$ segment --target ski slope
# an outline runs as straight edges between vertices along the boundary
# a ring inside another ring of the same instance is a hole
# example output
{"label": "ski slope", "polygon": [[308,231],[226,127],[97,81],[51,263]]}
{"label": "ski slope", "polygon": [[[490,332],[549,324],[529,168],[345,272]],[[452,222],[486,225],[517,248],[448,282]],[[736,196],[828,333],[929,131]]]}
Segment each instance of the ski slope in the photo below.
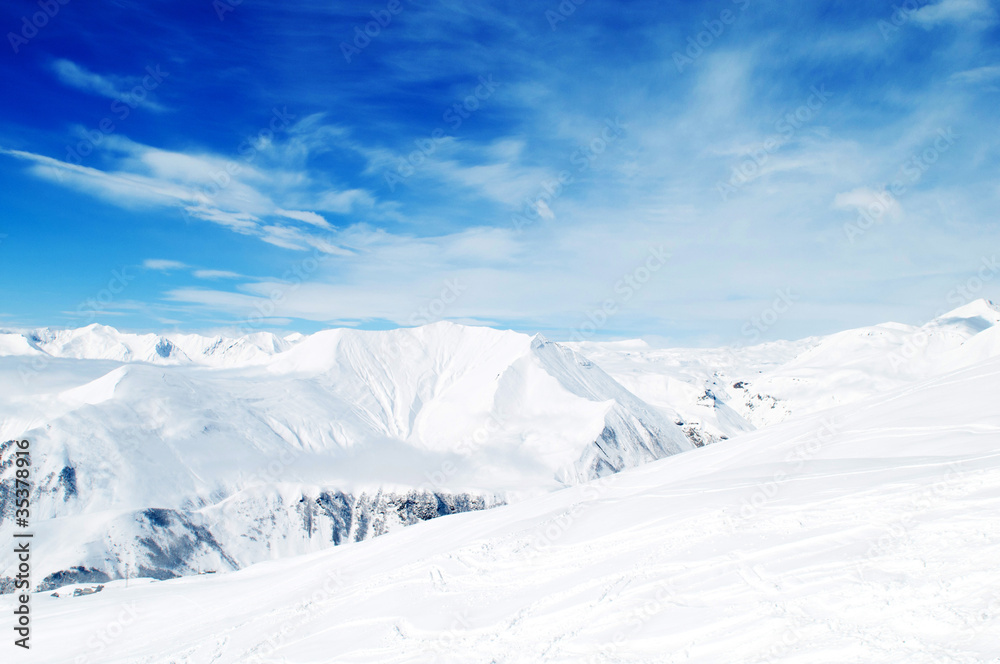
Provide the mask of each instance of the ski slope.
{"label": "ski slope", "polygon": [[[484,512],[472,512],[424,522],[383,537],[294,558],[263,563],[225,575],[191,577],[152,583],[111,583],[99,594],[78,598],[35,595],[32,663],[205,663],[602,662],[935,664],[1000,662],[1000,406],[1000,359],[987,359],[958,370],[668,458],[601,479]],[[3,596],[0,611],[9,615],[11,597]]]}

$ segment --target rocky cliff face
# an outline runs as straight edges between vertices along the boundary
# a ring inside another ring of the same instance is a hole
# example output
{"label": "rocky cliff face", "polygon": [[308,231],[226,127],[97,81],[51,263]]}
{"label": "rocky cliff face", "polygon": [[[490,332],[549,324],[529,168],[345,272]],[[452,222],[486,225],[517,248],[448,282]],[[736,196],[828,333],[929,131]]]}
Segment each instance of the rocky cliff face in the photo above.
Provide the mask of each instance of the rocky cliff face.
{"label": "rocky cliff face", "polygon": [[[94,536],[82,546],[86,554],[61,556],[63,566],[55,562],[61,557],[49,556],[45,576],[36,575],[33,590],[44,591],[75,583],[99,583],[128,576],[164,579],[200,573],[230,571],[261,561],[366,540],[412,524],[451,514],[485,509],[502,503],[498,496],[413,490],[403,492],[381,491],[353,493],[318,487],[285,488],[279,491],[268,488],[242,492],[216,505],[197,510],[150,508],[113,515],[91,515],[85,517]],[[39,550],[58,545],[58,531],[44,527],[35,537]],[[13,592],[13,577],[0,577],[0,593]]]}

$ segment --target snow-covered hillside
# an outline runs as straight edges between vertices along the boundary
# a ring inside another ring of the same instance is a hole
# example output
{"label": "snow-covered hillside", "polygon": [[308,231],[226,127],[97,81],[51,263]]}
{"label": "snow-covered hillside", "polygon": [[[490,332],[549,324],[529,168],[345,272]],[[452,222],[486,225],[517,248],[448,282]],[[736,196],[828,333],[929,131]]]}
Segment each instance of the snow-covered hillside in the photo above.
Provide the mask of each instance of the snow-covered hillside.
{"label": "snow-covered hillside", "polygon": [[[256,338],[208,344],[203,339],[126,335],[107,328],[6,336],[5,348],[24,352],[0,359],[6,392],[1,396],[0,436],[31,439],[37,484],[32,511],[39,530],[62,540],[35,561],[39,587],[47,588],[70,580],[124,577],[127,567],[160,578],[211,568],[221,570],[361,539],[425,518],[486,506],[609,474],[695,447],[667,411],[646,405],[582,356],[537,336],[441,323],[425,327],[385,332],[323,331],[290,345]],[[13,525],[12,467],[5,467],[0,493],[0,533],[9,533]],[[233,348],[256,349],[248,361],[234,360]],[[9,576],[12,555],[3,554],[0,577]]]}
{"label": "snow-covered hillside", "polygon": [[[33,663],[165,664],[169,663],[458,662],[802,663],[827,662],[868,664],[993,663],[1000,661],[1000,596],[996,587],[1000,553],[1000,359],[989,360],[828,411],[805,416],[588,483],[491,510],[433,520],[359,544],[262,564],[231,574],[107,586],[100,594],[83,597],[34,596]],[[0,597],[0,612],[9,614],[13,601]]]}

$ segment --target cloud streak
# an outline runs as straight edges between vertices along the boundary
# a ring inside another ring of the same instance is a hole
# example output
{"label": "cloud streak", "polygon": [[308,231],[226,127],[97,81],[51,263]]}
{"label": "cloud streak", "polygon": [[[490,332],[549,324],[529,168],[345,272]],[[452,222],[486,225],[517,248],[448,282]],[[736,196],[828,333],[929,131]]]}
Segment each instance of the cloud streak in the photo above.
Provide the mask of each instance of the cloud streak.
{"label": "cloud streak", "polygon": [[167,272],[175,270],[185,269],[189,266],[184,263],[179,261],[167,259],[147,259],[143,261],[143,267],[149,270]]}
{"label": "cloud streak", "polygon": [[165,75],[147,68],[150,74],[142,76],[123,77],[100,75],[66,59],[57,59],[52,62],[51,67],[59,81],[68,86],[84,92],[125,103],[133,108],[139,105],[157,112],[163,112],[167,110],[164,106],[149,98],[149,94],[157,87]]}

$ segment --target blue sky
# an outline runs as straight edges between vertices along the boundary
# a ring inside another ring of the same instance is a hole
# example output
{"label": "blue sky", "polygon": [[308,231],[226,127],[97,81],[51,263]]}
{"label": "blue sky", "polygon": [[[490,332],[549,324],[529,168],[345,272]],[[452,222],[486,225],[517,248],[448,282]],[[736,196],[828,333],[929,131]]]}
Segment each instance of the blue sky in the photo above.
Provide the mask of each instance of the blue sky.
{"label": "blue sky", "polygon": [[443,319],[542,332],[556,339],[648,336],[672,344],[704,344],[805,336],[887,320],[917,323],[973,297],[1000,297],[1000,255],[999,7],[985,0],[894,3],[730,1],[708,2],[363,2],[95,2],[5,2],[0,15],[5,38],[0,58],[0,277],[4,284],[0,326],[109,324],[124,330],[312,330],[332,326],[385,328]]}

